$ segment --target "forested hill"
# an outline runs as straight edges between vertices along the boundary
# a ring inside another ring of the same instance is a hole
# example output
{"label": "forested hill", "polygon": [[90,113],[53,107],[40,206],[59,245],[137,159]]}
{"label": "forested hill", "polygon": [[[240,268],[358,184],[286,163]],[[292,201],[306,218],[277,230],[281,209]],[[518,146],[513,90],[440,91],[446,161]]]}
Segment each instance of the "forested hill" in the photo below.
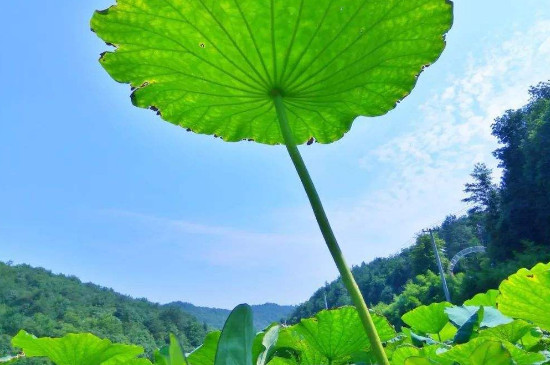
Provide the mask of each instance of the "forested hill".
{"label": "forested hill", "polygon": [[[259,331],[265,328],[274,322],[279,322],[287,318],[295,308],[295,306],[283,306],[272,303],[266,303],[259,305],[252,305],[254,324],[255,329]],[[223,326],[231,310],[216,308],[204,307],[196,306],[190,303],[182,302],[175,302],[170,304],[180,307],[185,311],[193,315],[200,321],[207,324],[208,327],[214,329],[221,329]]]}
{"label": "forested hill", "polygon": [[[447,267],[449,260],[460,250],[468,246],[481,245],[486,246],[488,254],[473,254],[462,260],[455,270],[456,275],[447,277],[453,302],[459,304],[476,293],[497,287],[499,282],[521,267],[531,267],[537,262],[550,260],[550,82],[544,82],[530,89],[531,101],[519,110],[509,110],[492,124],[492,133],[502,146],[493,153],[498,160],[503,173],[500,183],[496,184],[492,181],[490,169],[481,162],[473,166],[472,180],[465,183],[466,202],[473,206],[466,215],[459,217],[449,214],[437,231],[436,241],[441,250],[443,265]],[[352,269],[367,303],[387,316],[394,324],[400,325],[400,315],[416,306],[444,300],[429,235],[419,234],[414,245],[389,258],[379,259]],[[309,300],[297,307],[290,317],[291,322],[310,316],[326,306],[333,307],[351,303],[341,281],[337,280],[314,292]]]}
{"label": "forested hill", "polygon": [[[385,258],[378,258],[368,263],[353,267],[352,271],[368,305],[373,306],[380,303],[392,303],[397,295],[401,294],[412,279],[423,275],[428,271],[437,272],[437,268],[431,242],[429,235],[419,235],[414,245],[404,249],[398,254]],[[449,215],[441,226],[436,237],[436,244],[441,248],[446,248],[442,263],[446,264],[451,257],[464,248],[480,245],[483,238],[478,233],[477,222],[466,216],[460,217]],[[298,306],[288,319],[293,323],[304,317],[308,317],[325,307],[332,308],[352,304],[342,281],[338,279],[315,291],[310,299]],[[437,286],[434,291],[429,291],[430,299],[437,298],[444,300],[439,293],[441,289]],[[463,270],[467,267],[463,265],[458,268]],[[425,295],[420,295],[421,302]],[[412,301],[408,306],[412,306]]]}
{"label": "forested hill", "polygon": [[27,265],[12,265],[0,262],[0,354],[9,353],[9,341],[21,328],[37,336],[61,336],[73,332],[91,332],[103,338],[108,338],[114,341],[142,345],[149,354],[155,349],[167,343],[169,333],[174,333],[187,351],[201,344],[207,331],[201,322],[197,321],[193,316],[174,306],[164,306],[150,302],[144,299],[136,299],[116,293],[111,289],[105,288],[89,283],[83,283],[75,276],[55,275],[44,269],[31,267]]}

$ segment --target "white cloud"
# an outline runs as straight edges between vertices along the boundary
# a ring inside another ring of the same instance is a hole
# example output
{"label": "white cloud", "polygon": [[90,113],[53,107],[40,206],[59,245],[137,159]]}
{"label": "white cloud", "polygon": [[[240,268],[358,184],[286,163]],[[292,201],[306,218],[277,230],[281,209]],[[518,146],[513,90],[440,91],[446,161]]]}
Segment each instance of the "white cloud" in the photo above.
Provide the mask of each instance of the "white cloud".
{"label": "white cloud", "polygon": [[[429,167],[445,173],[447,168],[463,168],[465,159],[470,160],[472,156],[482,157],[484,161],[494,165],[489,153],[496,147],[496,140],[491,134],[490,127],[494,119],[508,109],[518,108],[527,102],[529,86],[550,78],[550,68],[547,63],[550,58],[550,21],[540,21],[527,32],[514,34],[513,38],[487,51],[481,60],[472,56],[462,77],[452,79],[441,93],[434,93],[430,100],[421,106],[422,122],[417,122],[418,127],[413,133],[398,136],[363,159],[362,163],[367,163],[373,158],[386,162],[395,161],[397,166],[404,167],[417,166],[423,171]],[[409,168],[400,169],[406,175]]]}
{"label": "white cloud", "polygon": [[550,21],[540,21],[526,32],[517,32],[508,40],[493,47],[480,56],[470,55],[468,63],[462,75],[453,77],[439,90],[434,91],[429,101],[419,107],[419,118],[413,122],[415,130],[397,136],[360,159],[360,165],[368,169],[375,165],[383,165],[391,170],[384,187],[367,193],[362,198],[350,203],[336,201],[332,210],[336,212],[333,221],[335,227],[353,257],[373,257],[395,252],[405,244],[410,243],[410,237],[421,228],[441,220],[449,213],[466,210],[465,204],[460,203],[463,186],[476,162],[485,162],[495,170],[495,179],[500,178],[497,163],[491,152],[498,147],[497,141],[491,134],[491,123],[508,109],[518,108],[528,101],[528,87],[550,78],[550,68],[547,63],[550,58]]}

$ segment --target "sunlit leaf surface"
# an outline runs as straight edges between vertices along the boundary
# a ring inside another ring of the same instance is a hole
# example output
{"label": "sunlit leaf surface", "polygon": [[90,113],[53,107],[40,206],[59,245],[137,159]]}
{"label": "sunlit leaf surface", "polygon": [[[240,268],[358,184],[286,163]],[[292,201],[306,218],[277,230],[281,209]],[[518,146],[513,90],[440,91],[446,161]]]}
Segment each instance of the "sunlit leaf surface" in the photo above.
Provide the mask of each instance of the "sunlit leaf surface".
{"label": "sunlit leaf surface", "polygon": [[545,265],[539,264],[530,270],[522,269],[502,282],[499,288],[500,294],[497,298],[497,304],[500,311],[509,316],[530,321],[544,329],[550,332],[550,264]]}
{"label": "sunlit leaf surface", "polygon": [[444,35],[452,24],[452,3],[447,0],[285,0],[119,0],[116,6],[96,12],[91,22],[92,29],[105,41],[115,46],[117,50],[104,53],[99,61],[115,80],[133,85],[132,101],[137,106],[157,110],[163,119],[198,133],[218,135],[228,142],[249,139],[268,144],[283,143],[272,99],[274,92],[283,95],[291,128],[297,143],[303,143],[313,138],[322,143],[329,143],[342,137],[357,116],[376,116],[386,113],[411,91],[422,68],[436,60],[444,48]]}
{"label": "sunlit leaf surface", "polygon": [[61,338],[37,338],[24,331],[20,331],[12,340],[13,346],[22,349],[26,357],[47,357],[53,362],[58,365],[94,365],[137,364],[143,360],[134,359],[143,352],[143,348],[138,346],[119,344],[114,344],[110,341],[106,339],[101,339],[89,333],[77,334],[69,334]]}
{"label": "sunlit leaf surface", "polygon": [[420,306],[406,313],[402,316],[402,320],[416,331],[427,334],[427,333],[436,334],[442,330],[449,321],[449,317],[444,309],[453,305],[445,301],[440,303],[434,303],[427,306]]}
{"label": "sunlit leaf surface", "polygon": [[[301,320],[299,324],[280,330],[277,347],[295,349],[299,353],[300,365],[344,364],[350,361],[353,354],[362,351],[367,351],[371,348],[356,310],[354,307],[343,307],[335,310],[325,310],[318,313],[315,317]],[[377,315],[373,315],[373,320],[381,341],[386,341],[395,337],[395,331],[386,319]]]}

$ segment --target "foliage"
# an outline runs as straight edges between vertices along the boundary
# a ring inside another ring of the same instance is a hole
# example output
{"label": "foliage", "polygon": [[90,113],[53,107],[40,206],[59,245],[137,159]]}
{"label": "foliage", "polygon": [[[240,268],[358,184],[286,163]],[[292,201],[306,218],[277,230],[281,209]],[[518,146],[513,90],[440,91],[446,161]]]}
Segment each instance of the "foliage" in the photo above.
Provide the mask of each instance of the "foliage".
{"label": "foliage", "polygon": [[[473,365],[535,365],[550,362],[550,336],[548,325],[549,312],[545,306],[550,296],[550,280],[546,277],[550,272],[550,264],[539,264],[529,270],[523,268],[503,281],[498,292],[491,291],[474,297],[468,303],[482,302],[481,306],[456,306],[443,302],[418,307],[402,316],[407,326],[398,334],[384,317],[373,315],[374,322],[392,364]],[[356,308],[348,307],[321,311],[314,318],[304,319],[292,326],[273,326],[255,335],[252,328],[252,311],[248,305],[240,305],[232,311],[222,331],[210,333],[202,346],[187,355],[183,353],[176,337],[171,335],[170,344],[155,353],[155,365],[224,365],[228,364],[251,365],[329,365],[372,364],[374,357],[369,341],[363,331]],[[14,346],[22,347],[26,356],[46,356],[59,365],[134,365],[151,364],[145,359],[135,357],[143,351],[140,347],[114,344],[89,334],[69,335],[60,339],[36,338],[22,331],[13,340]],[[510,290],[509,286],[521,286],[524,290]],[[527,284],[523,283],[524,278],[533,279]],[[507,318],[505,314],[516,318]],[[497,308],[502,308],[503,314]]]}
{"label": "foliage", "polygon": [[470,195],[462,200],[465,202],[473,204],[473,208],[469,210],[470,214],[473,214],[486,211],[490,208],[496,195],[497,186],[492,183],[492,170],[487,167],[484,163],[476,163],[471,176],[474,180],[474,182],[465,184],[464,192]]}
{"label": "foliage", "polygon": [[503,146],[494,152],[503,170],[503,175],[499,192],[499,204],[497,212],[493,217],[489,247],[492,256],[501,259],[506,259],[512,256],[514,251],[523,251],[522,242],[529,241],[539,245],[547,246],[550,242],[550,146],[548,142],[550,138],[550,83],[542,83],[530,89],[531,99],[530,103],[521,109],[508,111],[493,123],[493,134]]}
{"label": "foliage", "polygon": [[439,303],[434,303],[427,306],[420,306],[404,314],[402,317],[403,322],[417,332],[425,333],[438,334],[442,331],[445,326],[449,321],[449,316],[445,310],[448,307],[453,306],[447,302],[441,302]]}
{"label": "foliage", "polygon": [[[367,303],[372,306],[380,302],[390,303],[393,299],[394,295],[402,291],[405,284],[410,278],[410,273],[411,267],[408,258],[408,249],[400,254],[385,258],[378,258],[367,264],[363,263],[359,266],[352,268],[352,272]],[[296,323],[302,318],[306,318],[311,316],[323,309],[334,308],[351,304],[351,302],[340,279],[337,279],[321,288],[316,291],[309,300],[303,303],[296,308],[289,317],[289,323]]]}
{"label": "foliage", "polygon": [[[493,133],[503,145],[495,154],[504,170],[502,181],[498,189],[491,181],[489,168],[477,163],[472,174],[473,180],[464,187],[469,195],[466,200],[474,205],[467,215],[459,217],[452,215],[447,216],[439,228],[437,237],[444,241],[443,261],[450,260],[458,251],[471,246],[484,245],[488,247],[488,255],[478,254],[469,256],[456,266],[455,272],[463,273],[447,279],[451,288],[453,300],[459,302],[481,292],[497,288],[500,282],[521,267],[530,267],[539,261],[550,260],[550,126],[550,83],[542,83],[530,89],[532,98],[528,105],[516,111],[509,111],[497,119],[493,127]],[[432,292],[429,288],[437,289],[436,278],[424,273],[428,268],[436,272],[432,251],[426,246],[418,246],[422,241],[418,239],[413,246],[402,250],[399,254],[383,259],[377,258],[368,264],[364,263],[352,269],[359,286],[368,303],[375,306],[387,316],[393,324],[399,326],[401,315],[416,306],[443,299],[437,291]],[[349,302],[338,279],[315,292],[309,300],[299,305],[290,317],[293,323],[324,308],[326,294],[329,309]]]}
{"label": "foliage", "polygon": [[110,341],[105,339],[102,340],[95,336],[89,333],[77,334],[69,334],[62,338],[37,338],[24,331],[20,331],[12,340],[13,346],[22,349],[26,357],[47,357],[57,365],[100,365],[131,364],[142,365],[143,361],[138,360],[135,358],[143,352],[143,348],[138,346],[119,344],[114,344]]}
{"label": "foliage", "polygon": [[187,351],[203,342],[205,334],[204,326],[192,316],[173,306],[162,306],[143,299],[136,299],[116,293],[112,290],[87,283],[83,283],[75,277],[69,277],[62,275],[55,275],[46,270],[23,265],[12,266],[0,262],[0,339],[0,355],[10,353],[9,338],[22,329],[39,336],[49,336],[58,337],[69,333],[86,332],[121,343],[134,343],[144,347],[149,356],[157,348],[166,344],[170,333],[174,333]]}
{"label": "foliage", "polygon": [[[325,310],[318,313],[315,317],[303,320],[298,324],[282,329],[279,335],[275,356],[287,358],[297,363],[311,365],[331,363],[335,365],[349,363],[354,358],[362,353],[368,353],[371,349],[370,343],[362,329],[362,325],[356,309],[352,307],[343,307],[336,310]],[[386,319],[380,316],[373,316],[373,320],[381,341],[387,341],[395,337],[395,332]]]}
{"label": "foliage", "polygon": [[[411,248],[410,257],[414,275],[419,275],[424,273],[428,270],[434,272],[438,272],[438,268],[431,238],[429,234],[423,234],[417,236],[416,243]],[[445,242],[435,235],[434,239],[437,247],[440,253],[444,247]],[[448,261],[444,255],[441,255],[441,261],[444,268],[447,266]]]}
{"label": "foliage", "polygon": [[530,270],[522,269],[501,283],[499,289],[500,293],[497,298],[497,306],[504,314],[537,323],[543,330],[550,331],[550,264],[546,265],[540,264]]}
{"label": "foliage", "polygon": [[[468,247],[483,245],[485,241],[485,234],[479,222],[479,218],[475,215],[471,215],[458,217],[455,215],[448,215],[439,228],[437,234],[444,242],[444,256],[449,260],[460,251]],[[467,260],[460,263],[454,271],[468,271],[476,267],[469,267],[476,261]]]}
{"label": "foliage", "polygon": [[[380,303],[373,308],[386,316],[392,323],[398,327],[402,324],[401,319],[402,315],[421,305],[427,305],[434,302],[444,301],[445,299],[441,284],[441,280],[440,276],[430,271],[422,275],[418,275],[413,279],[407,282],[402,293],[396,296],[390,304]],[[461,274],[453,277],[448,283],[452,298],[456,298],[459,291],[462,286],[462,281],[464,276]]]}
{"label": "foliage", "polygon": [[294,140],[300,145],[313,138],[322,143],[329,143],[341,138],[358,115],[377,116],[391,110],[414,86],[421,70],[438,58],[444,47],[444,34],[449,30],[452,20],[452,4],[445,0],[384,1],[347,1],[345,5],[327,0],[302,0],[294,5],[271,1],[241,0],[237,2],[172,1],[158,0],[139,1],[119,0],[115,6],[96,12],[90,26],[103,40],[116,47],[115,52],[105,52],[100,59],[101,64],[115,80],[133,85],[132,101],[136,106],[155,109],[165,120],[198,133],[218,135],[227,141],[251,140],[269,144],[284,143],[281,130],[278,126],[273,100],[275,95],[283,96]]}

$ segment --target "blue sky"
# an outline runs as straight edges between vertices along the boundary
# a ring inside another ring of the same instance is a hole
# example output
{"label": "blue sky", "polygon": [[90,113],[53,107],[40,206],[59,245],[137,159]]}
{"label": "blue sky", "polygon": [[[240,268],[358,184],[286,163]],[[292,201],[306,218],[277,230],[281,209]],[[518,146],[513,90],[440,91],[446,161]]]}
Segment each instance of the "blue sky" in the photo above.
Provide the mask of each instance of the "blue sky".
{"label": "blue sky", "polygon": [[[225,143],[212,137],[195,135],[161,121],[151,112],[135,108],[130,103],[128,86],[114,83],[98,64],[98,54],[107,48],[90,32],[88,23],[93,10],[109,7],[111,0],[84,1],[13,1],[3,4],[4,19],[0,25],[0,74],[3,84],[0,95],[0,260],[41,266],[60,273],[71,274],[130,295],[162,302],[182,300],[204,305],[229,308],[241,302],[295,304],[307,299],[316,288],[338,276],[316,225],[298,179],[284,148],[247,143]],[[497,165],[490,153],[497,145],[489,130],[493,119],[505,110],[525,104],[528,86],[550,78],[550,0],[456,0],[455,25],[448,37],[448,46],[440,60],[422,74],[415,90],[397,109],[380,118],[358,118],[345,138],[328,146],[315,144],[301,149],[350,265],[395,253],[411,242],[416,232],[443,219],[447,213],[464,211],[462,188],[475,162]]]}

